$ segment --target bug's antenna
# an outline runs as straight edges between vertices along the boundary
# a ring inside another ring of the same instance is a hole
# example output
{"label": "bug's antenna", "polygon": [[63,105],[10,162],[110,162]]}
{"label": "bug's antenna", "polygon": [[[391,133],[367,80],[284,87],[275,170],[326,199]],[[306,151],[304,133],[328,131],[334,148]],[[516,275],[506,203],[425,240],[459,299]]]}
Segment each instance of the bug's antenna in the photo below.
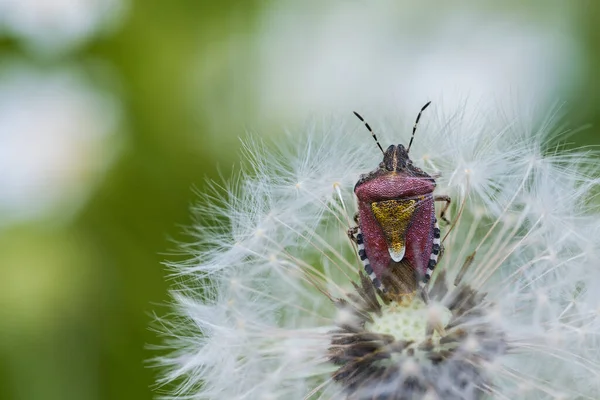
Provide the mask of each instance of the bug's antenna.
{"label": "bug's antenna", "polygon": [[369,125],[358,113],[354,111],[353,113],[364,123],[366,127],[372,135],[377,145],[383,154],[385,154],[385,153],[377,138],[375,133],[373,131]]}
{"label": "bug's antenna", "polygon": [[429,101],[422,107],[416,119],[415,123],[413,127],[412,135],[407,149],[407,153],[409,152],[414,139],[415,134],[417,126],[421,117],[422,112],[431,104],[431,101]]}

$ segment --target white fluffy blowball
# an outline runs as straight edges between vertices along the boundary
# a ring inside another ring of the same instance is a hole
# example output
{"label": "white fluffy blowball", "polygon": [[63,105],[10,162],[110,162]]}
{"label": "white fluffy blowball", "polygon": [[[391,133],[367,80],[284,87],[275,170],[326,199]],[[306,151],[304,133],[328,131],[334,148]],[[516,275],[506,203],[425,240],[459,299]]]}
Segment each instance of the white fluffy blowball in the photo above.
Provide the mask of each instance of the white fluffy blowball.
{"label": "white fluffy blowball", "polygon": [[[303,130],[278,137],[272,144],[252,138],[244,143],[245,165],[227,184],[212,184],[212,192],[204,194],[195,211],[199,218],[193,231],[196,242],[184,247],[192,255],[187,263],[170,265],[178,283],[172,292],[174,313],[158,319],[167,352],[154,360],[163,372],[157,390],[167,399],[410,399],[595,399],[600,389],[600,216],[595,196],[598,191],[598,155],[590,151],[566,151],[559,144],[562,132],[553,127],[552,117],[531,129],[525,120],[503,123],[482,114],[467,120],[459,114],[444,118],[424,115],[409,155],[415,164],[437,179],[436,194],[451,195],[450,224],[441,224],[444,252],[426,289],[427,294],[392,299],[377,291],[363,273],[354,243],[346,236],[357,208],[353,190],[359,176],[376,168],[382,157],[363,124],[350,115],[342,122],[315,123]],[[407,115],[403,127],[379,129],[377,121],[368,119],[384,146],[409,142],[412,117]]]}

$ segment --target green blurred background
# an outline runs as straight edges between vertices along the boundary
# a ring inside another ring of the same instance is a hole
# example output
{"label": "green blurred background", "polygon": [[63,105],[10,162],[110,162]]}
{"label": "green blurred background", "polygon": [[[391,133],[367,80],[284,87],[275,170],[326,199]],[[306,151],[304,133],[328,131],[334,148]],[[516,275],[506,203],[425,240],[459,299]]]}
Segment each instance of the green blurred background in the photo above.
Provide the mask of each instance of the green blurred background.
{"label": "green blurred background", "polygon": [[511,1],[486,5],[384,1],[301,1],[103,0],[0,0],[0,399],[151,399],[157,371],[148,367],[146,361],[156,354],[146,346],[161,343],[150,327],[153,312],[164,313],[170,277],[160,262],[186,259],[175,243],[187,240],[182,228],[192,222],[189,210],[206,179],[227,176],[238,161],[239,138],[250,130],[276,139],[279,132],[315,115],[348,114],[354,109],[387,115],[401,109],[409,115],[428,99],[441,99],[449,111],[465,100],[491,97],[502,103],[527,104],[533,120],[545,118],[551,106],[564,101],[561,123],[573,128],[592,126],[565,137],[571,145],[600,145],[600,31],[600,2]]}

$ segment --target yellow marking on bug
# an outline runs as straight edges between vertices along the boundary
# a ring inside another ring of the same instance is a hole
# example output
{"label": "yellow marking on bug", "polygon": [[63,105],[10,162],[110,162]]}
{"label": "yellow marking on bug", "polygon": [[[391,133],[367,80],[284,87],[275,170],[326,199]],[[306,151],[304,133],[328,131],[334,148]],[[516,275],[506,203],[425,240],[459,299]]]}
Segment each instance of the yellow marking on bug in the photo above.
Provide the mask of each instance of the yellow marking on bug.
{"label": "yellow marking on bug", "polygon": [[390,255],[395,262],[399,262],[403,259],[406,249],[405,237],[409,225],[416,208],[417,200],[389,200],[378,202],[372,202],[371,207],[375,217],[382,229],[386,238]]}

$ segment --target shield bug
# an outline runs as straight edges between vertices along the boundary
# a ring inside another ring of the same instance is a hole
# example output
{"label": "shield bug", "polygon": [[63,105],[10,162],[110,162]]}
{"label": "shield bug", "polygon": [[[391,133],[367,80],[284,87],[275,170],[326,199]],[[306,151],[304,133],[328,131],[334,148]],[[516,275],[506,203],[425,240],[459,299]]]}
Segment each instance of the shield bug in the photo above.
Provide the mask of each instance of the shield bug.
{"label": "shield bug", "polygon": [[358,202],[358,212],[355,218],[358,226],[349,230],[349,235],[357,244],[359,256],[367,273],[375,287],[385,292],[394,292],[400,294],[414,292],[418,282],[423,288],[429,280],[438,260],[442,247],[440,236],[440,230],[435,213],[435,201],[446,202],[439,217],[446,222],[445,214],[450,204],[450,197],[432,195],[437,183],[434,178],[413,164],[409,157],[409,153],[422,112],[431,104],[429,102],[422,107],[416,119],[407,149],[402,144],[391,145],[384,151],[371,127],[358,113],[353,112],[367,127],[383,155],[383,159],[377,168],[366,174],[361,175],[354,189]]}

